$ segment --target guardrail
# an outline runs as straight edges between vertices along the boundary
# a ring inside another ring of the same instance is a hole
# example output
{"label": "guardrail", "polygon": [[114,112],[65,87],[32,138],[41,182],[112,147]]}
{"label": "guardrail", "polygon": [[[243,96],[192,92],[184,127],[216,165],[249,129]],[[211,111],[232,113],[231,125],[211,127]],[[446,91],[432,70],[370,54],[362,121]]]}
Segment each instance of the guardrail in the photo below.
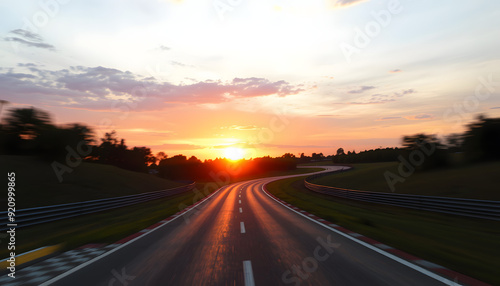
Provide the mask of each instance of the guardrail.
{"label": "guardrail", "polygon": [[[195,181],[193,183],[180,187],[164,190],[145,193],[119,197],[72,203],[38,207],[16,210],[15,215],[15,221],[17,228],[35,225],[54,221],[83,215],[123,207],[175,195],[192,190],[195,185]],[[0,232],[9,229],[7,226],[8,222],[7,210],[0,213],[1,217],[0,222]]]}
{"label": "guardrail", "polygon": [[443,197],[427,196],[404,194],[399,194],[352,190],[320,185],[309,182],[312,179],[322,176],[329,175],[338,171],[333,172],[324,173],[307,177],[304,181],[305,187],[312,191],[323,194],[355,200],[390,205],[408,208],[470,217],[500,221],[500,201],[494,201]]}

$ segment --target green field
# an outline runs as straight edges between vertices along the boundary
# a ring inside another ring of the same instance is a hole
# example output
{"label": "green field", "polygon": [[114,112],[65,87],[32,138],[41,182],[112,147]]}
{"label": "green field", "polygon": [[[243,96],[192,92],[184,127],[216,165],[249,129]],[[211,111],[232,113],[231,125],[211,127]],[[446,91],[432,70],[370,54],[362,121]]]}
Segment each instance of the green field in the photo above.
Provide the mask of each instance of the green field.
{"label": "green field", "polygon": [[[423,195],[451,197],[470,198],[488,200],[500,200],[500,192],[498,186],[500,186],[500,162],[492,162],[458,167],[449,169],[441,169],[423,172],[416,172],[406,178],[404,182],[399,182],[395,184],[395,193],[399,193]],[[313,183],[317,184],[350,189],[383,192],[391,192],[383,173],[387,171],[398,174],[398,162],[383,163],[353,164],[353,169],[344,173],[331,175],[312,180]]]}
{"label": "green field", "polygon": [[500,243],[500,222],[466,218],[381,205],[336,198],[311,192],[303,186],[303,177],[277,181],[269,184],[267,188],[272,193],[278,197],[298,207],[325,219],[419,257],[439,264],[459,272],[493,284],[500,285],[500,277],[497,272],[500,267]]}
{"label": "green field", "polygon": [[[93,163],[84,163],[74,168],[72,172],[63,175],[63,181],[59,182],[50,162],[40,161],[32,157],[22,156],[9,156],[1,155],[0,160],[0,172],[6,185],[8,172],[16,172],[16,207],[19,209],[45,205],[50,205],[122,196],[171,188],[183,185],[183,184],[163,179],[147,174],[134,172],[108,165]],[[6,210],[6,202],[7,196],[0,196],[0,210]]]}

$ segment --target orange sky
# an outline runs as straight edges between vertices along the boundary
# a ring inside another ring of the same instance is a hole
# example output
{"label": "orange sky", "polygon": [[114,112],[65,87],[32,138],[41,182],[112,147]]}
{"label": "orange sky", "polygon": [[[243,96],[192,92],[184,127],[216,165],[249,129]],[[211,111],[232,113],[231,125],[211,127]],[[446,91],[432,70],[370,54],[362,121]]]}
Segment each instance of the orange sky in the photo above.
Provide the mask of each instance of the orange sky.
{"label": "orange sky", "polygon": [[441,135],[463,131],[463,126],[479,114],[500,117],[500,73],[499,3],[495,1],[440,3],[428,0],[412,1],[242,1],[223,11],[217,9],[208,1],[112,1],[86,3],[70,2],[59,5],[42,24],[34,15],[47,12],[36,2],[0,3],[0,99],[10,101],[6,108],[33,106],[49,111],[57,123],[81,122],[94,127],[97,137],[113,130],[131,146],[149,146],[154,152],[165,151],[170,157],[177,154],[194,155],[202,159],[222,157],[227,147],[242,148],[246,157],[307,153],[333,154],[340,147],[357,151],[373,148],[399,146],[402,136],[423,132]]}

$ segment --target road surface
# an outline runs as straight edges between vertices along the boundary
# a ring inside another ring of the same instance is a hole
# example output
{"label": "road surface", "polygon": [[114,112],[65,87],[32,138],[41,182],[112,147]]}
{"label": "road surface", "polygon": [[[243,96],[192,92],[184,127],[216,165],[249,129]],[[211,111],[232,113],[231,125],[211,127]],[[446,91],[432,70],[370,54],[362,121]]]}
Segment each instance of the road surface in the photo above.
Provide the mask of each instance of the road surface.
{"label": "road surface", "polygon": [[328,229],[286,208],[263,192],[262,186],[274,179],[266,178],[233,184],[222,188],[208,200],[180,217],[102,256],[94,261],[51,280],[45,285],[104,285],[109,286],[164,285],[359,285],[447,285],[374,251]]}

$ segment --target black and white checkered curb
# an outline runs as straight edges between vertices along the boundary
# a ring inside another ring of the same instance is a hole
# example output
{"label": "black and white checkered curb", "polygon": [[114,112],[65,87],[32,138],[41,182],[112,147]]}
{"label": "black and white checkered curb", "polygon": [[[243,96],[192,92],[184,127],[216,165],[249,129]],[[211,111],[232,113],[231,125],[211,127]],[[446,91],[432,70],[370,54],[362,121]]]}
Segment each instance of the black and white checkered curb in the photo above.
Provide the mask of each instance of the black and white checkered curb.
{"label": "black and white checkered curb", "polygon": [[16,278],[12,278],[6,275],[0,276],[0,285],[11,286],[25,286],[38,285],[62,273],[96,257],[116,247],[116,245],[113,244],[109,245],[92,245],[88,247],[85,246],[80,248],[71,250],[63,253],[30,266],[20,269],[16,273]]}

